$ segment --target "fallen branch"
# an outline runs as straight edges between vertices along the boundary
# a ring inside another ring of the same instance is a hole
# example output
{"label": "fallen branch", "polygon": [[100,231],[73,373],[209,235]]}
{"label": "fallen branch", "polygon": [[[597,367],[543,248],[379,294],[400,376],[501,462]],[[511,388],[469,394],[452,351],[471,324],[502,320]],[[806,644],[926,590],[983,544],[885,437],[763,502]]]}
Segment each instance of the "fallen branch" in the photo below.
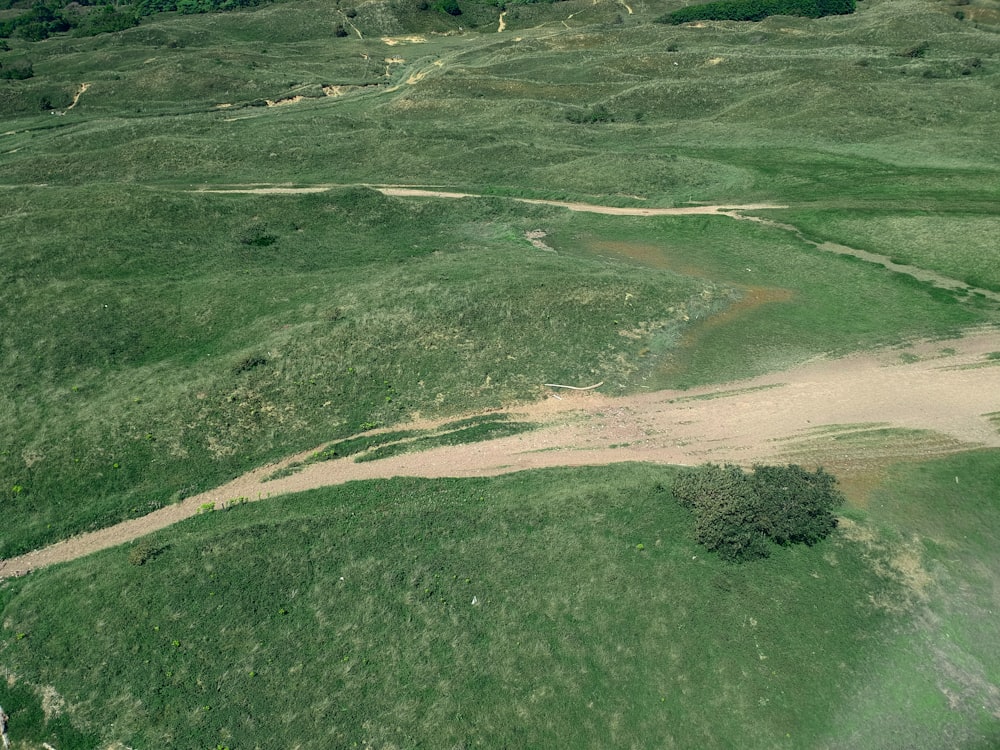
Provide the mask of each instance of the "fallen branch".
{"label": "fallen branch", "polygon": [[599,387],[604,384],[604,380],[594,385],[586,387],[578,387],[567,385],[554,384],[548,383],[544,384],[545,387],[562,388],[575,390],[582,391],[591,390]]}

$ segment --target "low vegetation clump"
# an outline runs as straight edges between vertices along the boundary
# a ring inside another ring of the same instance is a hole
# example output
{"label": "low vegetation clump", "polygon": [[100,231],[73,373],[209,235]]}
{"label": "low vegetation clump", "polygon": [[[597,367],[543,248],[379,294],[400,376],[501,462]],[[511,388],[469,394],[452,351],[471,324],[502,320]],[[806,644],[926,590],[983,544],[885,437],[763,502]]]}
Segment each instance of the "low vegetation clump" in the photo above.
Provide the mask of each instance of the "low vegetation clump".
{"label": "low vegetation clump", "polygon": [[699,542],[725,559],[738,562],[769,557],[772,546],[802,543],[810,546],[827,537],[838,524],[832,511],[844,502],[843,496],[836,487],[836,478],[820,469],[811,473],[796,465],[780,466],[755,465],[749,474],[737,466],[708,464],[679,474],[673,485],[673,494],[681,504],[694,510],[696,538]]}
{"label": "low vegetation clump", "polygon": [[[46,2],[35,2],[28,11],[0,21],[0,37],[19,37],[29,42],[40,41],[53,35],[68,32],[77,37],[122,31],[138,25],[140,18],[167,11],[178,11],[185,14],[232,10],[259,4],[258,0],[140,0],[134,3],[114,3],[108,2],[86,3],[66,2],[62,0],[50,0]],[[0,8],[14,8],[15,4],[10,0],[0,1]]]}
{"label": "low vegetation clump", "polygon": [[774,15],[785,15],[815,18],[832,15],[843,15],[853,13],[856,8],[855,0],[718,0],[720,1],[690,6],[676,10],[658,19],[662,23],[680,24],[698,20],[718,20],[759,21]]}

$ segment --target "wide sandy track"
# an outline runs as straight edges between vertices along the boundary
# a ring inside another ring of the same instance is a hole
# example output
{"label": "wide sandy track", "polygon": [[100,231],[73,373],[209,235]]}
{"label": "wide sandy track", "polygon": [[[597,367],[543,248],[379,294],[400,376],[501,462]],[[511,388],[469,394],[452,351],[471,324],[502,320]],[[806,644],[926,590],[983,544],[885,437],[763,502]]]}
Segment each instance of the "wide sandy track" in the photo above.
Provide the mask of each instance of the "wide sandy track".
{"label": "wide sandy track", "polygon": [[633,461],[688,465],[705,462],[751,464],[755,462],[786,460],[831,466],[931,455],[977,447],[1000,447],[1000,329],[973,330],[961,339],[918,342],[914,345],[836,358],[819,358],[789,370],[738,382],[684,391],[662,391],[615,397],[596,391],[555,390],[543,401],[509,409],[511,418],[541,425],[528,433],[480,443],[451,446],[359,463],[347,458],[311,464],[291,475],[267,481],[276,470],[312,455],[313,450],[255,470],[227,484],[136,519],[71,539],[0,563],[0,577],[14,576],[124,543],[194,515],[210,502],[218,507],[239,497],[254,500],[358,480],[395,477],[488,476],[544,467],[594,465]]}

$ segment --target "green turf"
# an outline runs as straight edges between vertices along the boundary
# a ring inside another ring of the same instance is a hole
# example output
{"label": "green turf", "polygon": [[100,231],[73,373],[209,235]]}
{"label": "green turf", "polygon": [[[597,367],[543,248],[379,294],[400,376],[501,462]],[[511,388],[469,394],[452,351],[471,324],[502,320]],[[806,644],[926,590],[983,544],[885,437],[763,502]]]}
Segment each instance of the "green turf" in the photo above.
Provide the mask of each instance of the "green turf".
{"label": "green turf", "polygon": [[[947,294],[870,264],[822,253],[785,230],[722,218],[605,218],[513,202],[508,197],[568,199],[623,206],[766,202],[790,206],[764,215],[796,225],[810,240],[842,242],[987,288],[997,288],[996,206],[1000,198],[997,140],[1000,13],[992,0],[957,6],[926,0],[865,0],[853,16],[667,27],[651,21],[681,4],[672,0],[508,4],[501,34],[498,6],[465,2],[457,18],[402,0],[338,4],[293,0],[233,14],[156,16],[122,33],[0,45],[3,71],[31,62],[34,77],[0,82],[0,557],[146,512],[273,460],[421,417],[446,419],[538,397],[542,383],[605,384],[604,392],[727,381],[805,360],[1000,321],[989,299]],[[371,746],[988,747],[995,744],[994,552],[994,454],[975,454],[922,469],[899,469],[872,502],[877,544],[839,542],[774,557],[767,568],[721,568],[690,545],[682,517],[652,494],[654,468],[551,473],[487,481],[371,483],[202,516],[160,537],[145,566],[130,566],[124,549],[3,586],[0,664],[17,678],[0,684],[0,700],[33,746],[94,747],[96,735],[132,746],[268,746]],[[363,185],[409,184],[495,196],[474,200],[387,199]],[[318,195],[252,196],[192,192],[245,183],[337,186]],[[917,556],[935,582],[916,600],[889,561]],[[60,718],[49,693],[47,722],[38,690],[49,684],[68,701]],[[491,425],[451,425],[452,438],[472,439]],[[554,253],[534,248],[524,234],[537,229]]]}
{"label": "green turf", "polygon": [[[10,437],[0,457],[9,499],[4,556],[86,528],[110,523],[221,483],[247,468],[379,425],[391,425],[416,416],[482,410],[537,396],[545,381],[584,385],[603,380],[618,392],[643,385],[686,386],[755,374],[822,354],[887,343],[909,336],[948,334],[996,315],[984,304],[962,303],[890,273],[817,251],[785,231],[720,218],[639,219],[578,214],[496,198],[458,201],[388,198],[360,187],[304,196],[247,196],[101,187],[92,191],[86,207],[66,208],[68,188],[36,188],[15,193],[2,221],[15,241],[3,318],[25,322],[9,329],[4,356],[5,430]],[[708,319],[760,285],[777,295],[721,318]],[[532,248],[524,232],[545,228],[553,254]],[[640,245],[642,264],[628,257]]]}
{"label": "green turf", "polygon": [[[643,465],[530,472],[495,479],[362,482],[202,515],[141,542],[152,553],[138,557],[125,546],[2,585],[3,655],[15,682],[0,689],[23,738],[72,746],[74,735],[172,747],[256,744],[264,734],[280,746],[422,745],[536,746],[813,747],[986,747],[997,738],[995,685],[1000,677],[994,628],[996,545],[998,455],[994,450],[896,468],[871,495],[868,511],[852,510],[832,538],[812,548],[783,548],[768,560],[744,565],[724,564],[694,543],[691,517],[669,495],[672,469]],[[31,693],[48,695],[46,721]]]}
{"label": "green turf", "polygon": [[871,212],[853,210],[803,213],[789,212],[787,219],[808,234],[819,236],[850,246],[889,256],[896,262],[937,271],[975,286],[1000,291],[1000,264],[990,262],[996,251],[996,238],[1000,233],[1000,218],[987,210],[959,211],[952,213],[921,212],[912,214]]}
{"label": "green turf", "polygon": [[93,525],[101,525],[209,487],[262,462],[416,415],[456,414],[536,397],[545,382],[616,379],[626,384],[649,364],[637,356],[652,330],[677,331],[724,305],[739,292],[707,280],[628,267],[599,259],[564,259],[533,248],[523,233],[548,219],[553,210],[488,202],[404,202],[358,188],[315,196],[266,197],[139,193],[108,187],[92,192],[87,210],[66,211],[62,190],[35,189],[11,206],[5,221],[15,242],[1,315],[24,323],[7,329],[3,372],[4,485],[25,490],[8,498],[5,533],[0,548],[5,556]]}
{"label": "green turf", "polygon": [[[862,695],[869,706],[854,720],[857,736],[866,736],[874,747],[899,742],[911,747],[989,748],[1000,741],[998,686],[1000,682],[1000,643],[995,622],[1000,603],[994,574],[1000,564],[996,531],[1000,515],[1000,454],[996,450],[966,453],[920,464],[904,464],[893,468],[869,497],[868,510],[872,521],[882,524],[887,539],[897,550],[897,571],[910,571],[909,581],[918,584],[914,599],[917,605],[912,625],[897,632],[891,653],[873,665],[869,683]],[[908,684],[897,676],[911,669],[930,678]]]}
{"label": "green turf", "polygon": [[[692,541],[691,520],[669,495],[670,470],[634,464],[610,469],[545,471],[489,480],[400,480],[360,483],[197,517],[150,540],[161,552],[142,565],[131,565],[126,547],[4,585],[4,663],[34,686],[52,685],[78,729],[133,746],[252,746],[265,735],[273,745],[310,747],[466,745],[568,746],[805,747],[837,729],[833,721],[898,619],[871,606],[863,592],[875,586],[891,599],[895,585],[875,577],[856,545],[837,538],[813,548],[786,549],[763,563],[732,567],[707,554]],[[25,733],[46,731],[37,714]]]}

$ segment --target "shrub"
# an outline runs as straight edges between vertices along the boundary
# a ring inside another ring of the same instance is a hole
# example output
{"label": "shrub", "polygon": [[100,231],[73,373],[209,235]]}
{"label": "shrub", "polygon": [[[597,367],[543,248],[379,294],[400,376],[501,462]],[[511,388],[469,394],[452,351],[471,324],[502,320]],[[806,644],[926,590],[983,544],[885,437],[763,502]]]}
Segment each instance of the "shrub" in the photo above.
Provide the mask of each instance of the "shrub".
{"label": "shrub", "polygon": [[118,9],[109,5],[104,5],[100,11],[91,13],[86,16],[85,20],[74,32],[74,36],[90,36],[105,33],[112,33],[134,27],[139,23],[138,14],[130,8]]}
{"label": "shrub", "polygon": [[923,57],[929,48],[930,44],[926,41],[924,41],[905,48],[897,52],[895,56],[910,58],[914,59]]}
{"label": "shrub", "polygon": [[599,104],[586,110],[569,110],[566,114],[566,119],[571,122],[577,124],[593,124],[611,122],[615,119],[610,112],[603,104]]}
{"label": "shrub", "polygon": [[0,68],[0,79],[13,80],[24,80],[33,77],[34,73],[32,64],[28,61],[7,67]]}
{"label": "shrub", "polygon": [[752,478],[752,483],[759,502],[759,523],[764,532],[771,540],[780,545],[796,543],[814,544],[829,535],[836,526],[836,520],[831,511],[843,502],[842,494],[836,488],[836,478],[820,469],[813,474],[796,465],[789,465],[785,467],[769,466],[755,466]]}
{"label": "shrub", "polygon": [[[268,247],[274,245],[278,239],[276,235],[270,234],[265,226],[255,225],[250,227],[240,236],[239,240],[240,244],[252,247]],[[250,106],[259,106],[255,100]],[[267,104],[265,100],[264,107]]]}
{"label": "shrub", "polygon": [[251,371],[259,367],[267,365],[268,361],[265,357],[258,355],[253,355],[245,358],[238,363],[233,369],[234,374],[239,374]]}
{"label": "shrub", "polygon": [[853,13],[856,8],[855,0],[720,0],[714,2],[681,8],[657,19],[659,23],[679,24],[697,20],[719,20],[758,21],[773,15],[788,15],[815,18],[831,15],[839,15]]}
{"label": "shrub", "polygon": [[695,538],[708,549],[731,561],[745,561],[767,557],[772,544],[785,545],[796,543],[814,544],[828,536],[837,525],[832,511],[844,501],[834,477],[821,469],[811,473],[796,465],[780,466],[755,466],[750,475],[737,466],[709,464],[680,473],[675,479],[672,492],[676,500],[695,512]]}
{"label": "shrub", "polygon": [[452,16],[458,16],[462,14],[462,12],[457,0],[437,0],[434,7],[437,11],[445,13]]}
{"label": "shrub", "polygon": [[128,556],[128,560],[131,565],[137,566],[141,566],[154,559],[163,551],[163,548],[156,545],[148,541],[140,541],[130,548]]}

